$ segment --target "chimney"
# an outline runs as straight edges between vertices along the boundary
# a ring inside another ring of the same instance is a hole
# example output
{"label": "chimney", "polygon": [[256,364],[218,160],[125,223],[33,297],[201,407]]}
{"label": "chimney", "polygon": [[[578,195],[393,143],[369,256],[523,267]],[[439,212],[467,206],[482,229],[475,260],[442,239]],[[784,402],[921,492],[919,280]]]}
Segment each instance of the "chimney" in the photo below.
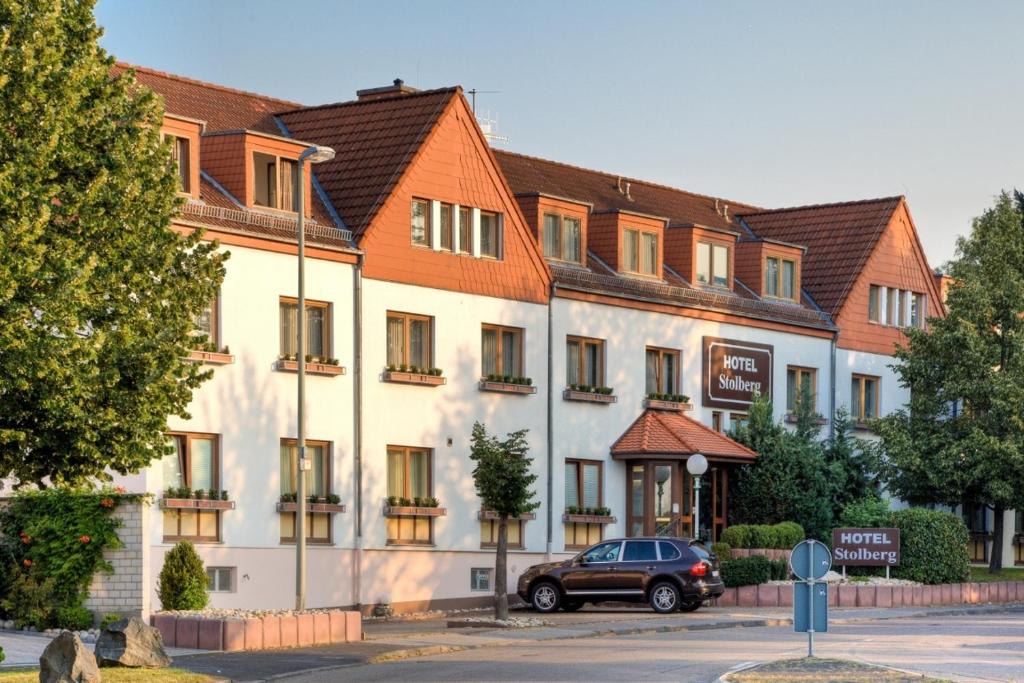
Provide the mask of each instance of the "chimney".
{"label": "chimney", "polygon": [[359,101],[368,101],[382,99],[397,96],[418,93],[420,89],[405,85],[402,79],[395,78],[392,85],[380,87],[358,90],[356,94]]}

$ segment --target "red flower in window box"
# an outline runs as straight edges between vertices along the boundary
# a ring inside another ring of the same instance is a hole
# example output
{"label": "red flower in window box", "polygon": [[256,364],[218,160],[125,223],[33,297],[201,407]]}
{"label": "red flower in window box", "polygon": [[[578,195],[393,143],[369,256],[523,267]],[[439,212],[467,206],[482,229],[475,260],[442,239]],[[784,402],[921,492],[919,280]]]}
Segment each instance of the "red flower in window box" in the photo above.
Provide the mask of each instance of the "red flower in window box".
{"label": "red flower in window box", "polygon": [[28,534],[24,532],[20,532],[19,536],[21,541],[24,545],[29,543],[31,539],[29,535]]}
{"label": "red flower in window box", "polygon": [[89,543],[91,540],[90,536],[86,535],[83,535],[78,538],[79,542],[85,543]]}
{"label": "red flower in window box", "polygon": [[31,559],[26,558],[24,559],[23,560],[23,564],[26,568],[31,567],[33,563]]}
{"label": "red flower in window box", "polygon": [[100,505],[105,508],[113,508],[115,505],[115,501],[111,498],[105,498],[100,501]]}
{"label": "red flower in window box", "polygon": [[122,486],[119,486],[115,487],[115,492],[119,494],[123,494],[126,493],[126,488]]}

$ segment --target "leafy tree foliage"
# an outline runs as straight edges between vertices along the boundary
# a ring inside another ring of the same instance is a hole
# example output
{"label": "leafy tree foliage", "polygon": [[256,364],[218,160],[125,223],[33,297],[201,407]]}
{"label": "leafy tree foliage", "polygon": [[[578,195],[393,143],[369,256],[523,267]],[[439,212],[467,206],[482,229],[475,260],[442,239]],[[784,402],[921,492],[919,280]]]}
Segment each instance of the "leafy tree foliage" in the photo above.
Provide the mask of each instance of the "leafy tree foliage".
{"label": "leafy tree foliage", "polygon": [[113,60],[98,47],[92,0],[3,0],[0,4],[0,304],[0,476],[11,474],[22,483],[77,482],[90,477],[104,478],[107,468],[123,473],[138,470],[167,451],[163,436],[169,414],[185,415],[193,390],[210,374],[183,360],[199,340],[190,336],[194,318],[214,296],[223,274],[222,257],[196,234],[185,238],[169,228],[178,201],[176,176],[169,167],[170,150],[160,137],[161,106],[153,94],[135,85],[130,73],[112,77]]}
{"label": "leafy tree foliage", "polygon": [[201,610],[207,605],[209,597],[207,591],[207,580],[204,564],[192,544],[187,541],[179,541],[166,555],[158,579],[158,594],[163,611],[180,610]]}
{"label": "leafy tree foliage", "polygon": [[508,520],[536,510],[541,503],[534,501],[535,492],[531,488],[537,479],[537,475],[531,472],[532,459],[528,457],[527,430],[512,432],[503,440],[488,434],[484,425],[476,421],[472,429],[470,458],[476,463],[473,473],[476,490],[484,508],[497,514],[498,532],[495,567],[495,615],[497,619],[508,619],[507,574],[507,528]]}
{"label": "leafy tree foliage", "polygon": [[884,476],[891,491],[911,502],[957,505],[967,501],[990,506],[995,510],[994,540],[989,570],[994,573],[1002,569],[1003,511],[1024,506],[1024,195],[1003,192],[983,215],[974,220],[970,236],[958,240],[956,257],[947,267],[954,281],[948,293],[946,317],[929,319],[928,330],[908,329],[909,345],[898,350],[895,370],[911,393],[910,408],[879,420],[877,426],[886,454]]}

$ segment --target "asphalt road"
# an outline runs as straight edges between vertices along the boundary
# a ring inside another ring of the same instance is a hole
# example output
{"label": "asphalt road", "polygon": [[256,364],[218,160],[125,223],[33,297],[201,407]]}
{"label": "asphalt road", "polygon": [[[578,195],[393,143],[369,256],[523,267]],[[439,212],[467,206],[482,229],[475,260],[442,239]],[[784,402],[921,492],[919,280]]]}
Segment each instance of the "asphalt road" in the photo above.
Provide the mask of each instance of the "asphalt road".
{"label": "asphalt road", "polygon": [[[332,681],[446,681],[713,681],[726,672],[748,664],[806,655],[806,635],[793,633],[791,627],[759,627],[551,641],[527,641],[514,645],[473,649],[449,654],[378,664],[366,664],[287,677],[289,683],[314,683]],[[837,626],[817,637],[815,655],[844,658],[903,669],[949,680],[994,681],[1024,681],[1024,613],[898,619]]]}

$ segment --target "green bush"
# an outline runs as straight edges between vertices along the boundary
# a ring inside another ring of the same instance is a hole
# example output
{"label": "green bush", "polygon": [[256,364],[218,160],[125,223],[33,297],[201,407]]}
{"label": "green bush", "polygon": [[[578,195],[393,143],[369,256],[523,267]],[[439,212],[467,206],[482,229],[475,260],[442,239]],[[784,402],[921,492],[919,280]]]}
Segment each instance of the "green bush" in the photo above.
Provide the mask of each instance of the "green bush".
{"label": "green bush", "polygon": [[720,538],[721,542],[728,544],[732,548],[749,548],[749,526],[741,524],[735,524],[727,527],[722,533]]}
{"label": "green bush", "polygon": [[85,630],[92,628],[94,623],[94,618],[92,612],[83,606],[62,606],[55,610],[53,626],[57,628],[76,631]]}
{"label": "green bush", "polygon": [[5,655],[2,647],[0,647],[0,663],[2,663],[4,661],[5,657]]}
{"label": "green bush", "polygon": [[763,556],[750,556],[752,557],[738,558],[721,563],[722,578],[725,586],[730,587],[761,584],[771,580],[771,562]]}
{"label": "green bush", "polygon": [[921,508],[911,508],[891,512],[892,524],[900,529],[901,543],[901,556],[900,565],[891,572],[894,577],[929,584],[954,583],[965,581],[969,576],[968,532],[963,520],[953,513]]}
{"label": "green bush", "polygon": [[199,610],[204,608],[208,602],[207,579],[203,563],[193,545],[187,541],[180,541],[168,552],[158,578],[158,594],[163,610]]}
{"label": "green bush", "polygon": [[19,573],[15,576],[10,593],[2,599],[3,608],[9,618],[13,619],[19,628],[28,627],[43,630],[51,626],[53,615],[53,579],[38,581],[33,573]]}
{"label": "green bush", "polygon": [[778,546],[778,535],[776,527],[772,525],[752,525],[750,528],[750,540],[751,548],[764,548],[773,549]]}
{"label": "green bush", "polygon": [[107,629],[111,625],[121,620],[122,616],[119,614],[113,613],[109,613],[104,615],[100,623],[100,629]]}
{"label": "green bush", "polygon": [[727,542],[723,542],[712,543],[711,548],[712,552],[717,556],[720,561],[725,561],[732,558],[732,548]]}
{"label": "green bush", "polygon": [[891,512],[888,502],[875,497],[870,497],[849,503],[842,508],[839,518],[837,527],[865,528],[880,527],[885,527],[891,524]]}
{"label": "green bush", "polygon": [[789,579],[790,570],[788,560],[784,558],[777,559],[779,560],[770,561],[771,580],[776,580],[780,581]]}
{"label": "green bush", "polygon": [[777,544],[775,547],[779,549],[791,549],[806,538],[805,532],[802,526],[795,522],[781,522],[775,526],[777,537]]}

